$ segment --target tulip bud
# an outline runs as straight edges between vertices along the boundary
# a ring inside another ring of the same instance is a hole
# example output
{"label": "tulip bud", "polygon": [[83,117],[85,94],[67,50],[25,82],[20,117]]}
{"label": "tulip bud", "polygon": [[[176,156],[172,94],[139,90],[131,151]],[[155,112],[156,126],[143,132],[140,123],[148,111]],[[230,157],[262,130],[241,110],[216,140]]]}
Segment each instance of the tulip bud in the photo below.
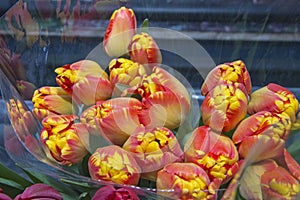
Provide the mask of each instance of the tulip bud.
{"label": "tulip bud", "polygon": [[[45,118],[42,122],[43,127],[40,134],[41,141],[46,148],[48,149],[51,156],[53,158],[58,162],[64,165],[70,165],[75,164],[81,161],[88,153],[85,147],[80,138],[79,132],[81,132],[80,128],[83,127],[79,124],[75,124],[74,121],[78,118],[74,115],[56,115],[50,116]],[[83,133],[89,133],[85,130],[82,130]]]}
{"label": "tulip bud", "polygon": [[140,64],[124,58],[120,58],[118,59],[114,59],[109,63],[110,79],[111,82],[113,86],[117,86],[117,84],[126,85],[124,86],[131,87],[140,84],[143,76],[146,75],[146,71],[143,65]]}
{"label": "tulip bud", "polygon": [[112,87],[110,82],[109,82],[107,73],[95,62],[90,60],[82,60],[72,64],[68,64],[56,69],[55,71],[58,75],[57,74],[56,80],[57,84],[70,94],[75,101],[79,104],[83,103],[88,106],[94,104],[98,101],[107,99],[111,97],[112,91]]}
{"label": "tulip bud", "polygon": [[239,191],[241,196],[245,199],[263,199],[262,197],[261,184],[261,176],[266,172],[271,171],[278,167],[277,163],[274,160],[268,159],[257,163],[247,166],[242,175],[239,182]]}
{"label": "tulip bud", "polygon": [[88,163],[89,172],[92,178],[92,179],[99,180],[107,181],[119,184],[137,185],[139,180],[140,176],[141,169],[140,168],[131,154],[120,147],[115,145],[111,145],[113,146],[108,146],[97,149],[90,157]]}
{"label": "tulip bud", "polygon": [[234,132],[232,139],[233,140],[235,144],[237,144],[241,142],[248,137],[255,135],[260,135],[260,134],[272,136],[276,134],[279,138],[286,139],[291,129],[292,124],[290,118],[287,114],[283,113],[281,114],[273,113],[266,111],[261,111],[250,116],[241,121]]}
{"label": "tulip bud", "polygon": [[128,97],[119,97],[100,102],[95,106],[92,107],[81,116],[81,121],[87,121],[90,126],[99,128],[100,134],[107,138],[111,143],[121,146],[128,138],[140,124],[138,115],[141,109],[142,109],[142,105],[140,101],[134,98]]}
{"label": "tulip bud", "polygon": [[215,87],[220,84],[230,84],[237,83],[241,84],[245,87],[246,91],[246,94],[250,94],[252,89],[252,86],[250,76],[248,71],[243,61],[239,60],[233,62],[221,64],[217,66],[212,70],[210,72],[207,76],[201,88],[201,91],[202,95],[205,95]]}
{"label": "tulip bud", "polygon": [[110,21],[106,30],[104,38],[104,49],[109,56],[112,57],[119,57],[123,55],[128,53],[128,46],[133,36],[135,35],[136,31],[136,20],[135,15],[132,9],[129,9],[125,7],[123,7],[119,8],[121,9],[115,10],[110,19]]}
{"label": "tulip bud", "polygon": [[31,200],[40,199],[57,200],[63,200],[63,198],[61,194],[52,187],[48,185],[41,183],[37,183],[25,189],[22,194],[17,195],[14,200]]}
{"label": "tulip bud", "polygon": [[202,113],[202,118],[205,125],[209,125],[214,130],[219,132],[222,131],[227,132],[235,128],[238,123],[246,116],[247,112],[247,106],[248,100],[244,86],[236,83],[232,85],[228,84],[222,84],[218,85],[206,95],[201,107]]}
{"label": "tulip bud", "polygon": [[180,81],[166,71],[159,67],[155,67],[152,74],[144,78],[141,84],[137,88],[136,90],[142,98],[143,109],[140,114],[140,122],[144,125],[148,127],[158,127],[163,126],[172,129],[179,127],[184,121],[186,117],[190,111],[190,97],[188,91]]}
{"label": "tulip bud", "polygon": [[0,199],[3,200],[11,200],[11,199],[8,195],[4,194],[2,189],[0,187]]}
{"label": "tulip bud", "polygon": [[16,85],[18,89],[22,95],[25,100],[31,99],[35,89],[36,89],[36,88],[34,84],[27,81],[21,80],[16,80]]}
{"label": "tulip bud", "polygon": [[300,185],[298,181],[285,169],[279,166],[273,170],[267,171],[261,176],[261,183],[262,189],[263,199],[298,199],[300,196]]}
{"label": "tulip bud", "polygon": [[216,197],[216,189],[213,185],[205,171],[197,165],[193,163],[173,163],[166,165],[163,169],[158,172],[156,186],[158,194],[159,194],[175,199],[212,199]]}
{"label": "tulip bud", "polygon": [[257,112],[262,111],[267,111],[271,112],[280,113],[284,112],[289,115],[293,123],[296,119],[296,113],[298,112],[299,106],[298,100],[296,98],[292,92],[291,92],[287,89],[279,85],[272,83],[270,83],[270,84],[255,91],[251,94],[249,103],[248,108],[248,113],[251,115]]}
{"label": "tulip bud", "polygon": [[162,63],[162,56],[159,48],[155,41],[148,33],[142,32],[142,33],[134,35],[129,45],[129,49],[130,59],[135,62],[137,62],[143,65],[150,71],[151,71],[154,66]]}
{"label": "tulip bud", "polygon": [[72,99],[71,97],[66,91],[59,87],[42,87],[34,91],[34,93],[32,99],[33,104],[34,108],[33,111],[36,116],[41,120],[47,116],[50,115],[61,115],[59,114],[66,115],[75,113],[77,113],[77,108],[76,106],[72,104]]}
{"label": "tulip bud", "polygon": [[238,152],[234,144],[231,139],[226,136],[220,135],[212,131],[210,127],[206,126],[202,126],[195,129],[189,139],[185,145],[185,162],[192,162],[198,165],[204,169],[207,173],[211,180],[216,178],[221,180],[226,181],[232,177],[237,171],[239,166],[238,162],[239,158]]}
{"label": "tulip bud", "polygon": [[124,144],[122,148],[134,154],[132,154],[141,168],[143,173],[143,178],[149,179],[155,181],[156,179],[156,174],[157,170],[161,169],[166,165],[172,162],[178,161],[178,162],[182,161],[183,157],[183,153],[179,144],[174,134],[168,129],[164,127],[159,127],[148,129],[143,126],[141,126],[136,129]]}
{"label": "tulip bud", "polygon": [[104,186],[97,190],[92,199],[93,200],[105,199],[114,200],[139,200],[139,198],[135,193],[135,191],[134,191],[129,188],[119,188],[117,189],[110,185],[106,185],[108,186]]}

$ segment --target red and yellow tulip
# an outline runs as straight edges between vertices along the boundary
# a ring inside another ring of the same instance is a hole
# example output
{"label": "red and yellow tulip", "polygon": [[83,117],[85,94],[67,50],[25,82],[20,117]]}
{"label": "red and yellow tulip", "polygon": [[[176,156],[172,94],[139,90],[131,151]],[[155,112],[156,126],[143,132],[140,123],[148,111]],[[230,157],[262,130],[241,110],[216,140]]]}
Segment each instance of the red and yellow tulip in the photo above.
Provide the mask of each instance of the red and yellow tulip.
{"label": "red and yellow tulip", "polygon": [[162,63],[162,57],[161,52],[156,42],[155,41],[148,33],[142,32],[142,33],[134,35],[129,45],[129,49],[130,59],[135,62],[137,62],[147,67],[147,70],[151,71],[153,67]]}
{"label": "red and yellow tulip", "polygon": [[137,85],[141,83],[143,76],[146,75],[146,71],[143,65],[140,64],[124,58],[120,58],[116,59],[113,59],[109,64],[110,77],[110,81],[114,87],[118,84],[124,85],[128,87],[132,87]]}
{"label": "red and yellow tulip", "polygon": [[81,136],[78,134],[89,133],[85,130],[81,131],[82,125],[80,124],[75,124],[75,121],[78,117],[74,115],[54,115],[44,118],[42,122],[43,127],[40,134],[41,141],[53,159],[60,163],[64,165],[70,165],[75,164],[79,162],[86,156],[88,152],[81,140]]}
{"label": "red and yellow tulip", "polygon": [[112,87],[107,74],[100,66],[99,64],[93,61],[89,60],[82,60],[71,64],[67,64],[63,66],[56,69],[55,71],[57,74],[56,81],[58,85],[71,95],[74,100],[79,104],[83,103],[88,106],[94,104],[98,101],[104,100],[110,98],[112,93]]}
{"label": "red and yellow tulip", "polygon": [[123,149],[133,153],[133,155],[140,166],[142,170],[143,177],[155,181],[156,179],[156,174],[157,170],[161,169],[166,165],[173,162],[179,162],[183,160],[183,152],[174,134],[168,129],[164,127],[159,127],[148,129],[143,126],[141,126],[136,129],[124,144]]}
{"label": "red and yellow tulip", "polygon": [[215,184],[211,182],[208,176],[204,170],[199,166],[193,163],[173,163],[166,165],[163,169],[158,172],[157,177],[156,187],[157,189],[157,193],[171,198],[178,199],[216,199],[216,191],[219,187],[219,184]]}
{"label": "red and yellow tulip", "polygon": [[91,126],[95,128],[99,128],[100,134],[107,138],[111,143],[121,146],[129,137],[140,124],[138,115],[142,108],[142,105],[140,101],[134,98],[128,97],[120,97],[116,98],[113,98],[99,103],[95,106],[93,106],[87,111],[81,117],[82,122],[85,121]]}
{"label": "red and yellow tulip", "polygon": [[261,185],[262,189],[263,199],[298,199],[300,196],[300,187],[299,180],[297,180],[284,168],[279,166],[273,170],[267,171],[261,176]]}
{"label": "red and yellow tulip", "polygon": [[125,7],[121,7],[120,9],[114,11],[110,19],[110,21],[106,30],[104,38],[104,44],[103,42],[104,49],[109,56],[112,57],[119,57],[123,55],[128,53],[128,47],[132,38],[136,33],[136,20],[135,15],[132,9],[129,9]]}
{"label": "red and yellow tulip", "polygon": [[179,127],[184,121],[186,117],[190,111],[190,97],[188,91],[178,79],[163,69],[158,67],[154,67],[153,73],[148,76],[144,77],[141,84],[137,87],[136,91],[142,98],[143,109],[140,114],[140,122],[144,125],[148,127],[161,127],[163,126],[172,129]]}
{"label": "red and yellow tulip", "polygon": [[210,178],[210,180],[219,179],[222,181],[226,181],[232,177],[237,171],[239,166],[238,162],[239,158],[238,152],[234,144],[230,138],[226,136],[215,133],[210,127],[206,126],[202,126],[195,129],[189,139],[185,145],[185,161],[194,163],[198,165],[204,169],[207,173]]}
{"label": "red and yellow tulip", "polygon": [[264,135],[275,136],[276,134],[279,138],[286,139],[291,129],[292,124],[290,118],[287,114],[283,113],[279,114],[277,113],[273,113],[266,111],[261,111],[250,116],[241,121],[234,132],[232,139],[236,145],[237,144],[243,142],[243,140],[250,136],[263,134]]}
{"label": "red and yellow tulip", "polygon": [[261,176],[266,172],[271,171],[278,167],[277,163],[273,160],[269,159],[256,163],[252,164],[248,166],[247,166],[242,175],[239,182],[239,191],[241,196],[245,199],[263,199],[262,197],[261,182]]}
{"label": "red and yellow tulip", "polygon": [[130,153],[120,147],[115,145],[98,148],[90,157],[88,163],[89,172],[92,178],[92,179],[99,180],[107,181],[119,184],[137,185],[140,177],[141,170],[139,166],[134,159]]}
{"label": "red and yellow tulip", "polygon": [[227,132],[231,130],[236,127],[239,122],[244,119],[247,113],[247,109],[248,99],[247,94],[243,85],[236,83],[234,84],[220,84],[218,85],[206,95],[201,107],[202,114],[202,118],[205,125],[208,125],[216,131],[222,131]]}
{"label": "red and yellow tulip", "polygon": [[63,114],[61,115],[76,114],[77,112],[77,106],[73,105],[71,96],[63,89],[59,87],[42,87],[36,90],[35,91],[32,100],[34,108],[33,111],[36,116],[41,120],[47,116],[52,115],[58,115]]}
{"label": "red and yellow tulip", "polygon": [[277,84],[271,83],[270,84],[255,91],[250,95],[250,99],[248,107],[248,113],[251,115],[257,112],[262,111],[267,111],[277,113],[282,113],[284,112],[289,115],[293,123],[296,119],[296,114],[298,111],[299,107],[299,103],[298,101],[292,92],[285,88]]}
{"label": "red and yellow tulip", "polygon": [[201,88],[201,95],[205,95],[215,87],[220,84],[229,84],[238,83],[244,85],[248,95],[252,90],[252,85],[249,73],[243,61],[239,60],[233,62],[221,64],[217,66],[212,70],[210,71],[205,80]]}

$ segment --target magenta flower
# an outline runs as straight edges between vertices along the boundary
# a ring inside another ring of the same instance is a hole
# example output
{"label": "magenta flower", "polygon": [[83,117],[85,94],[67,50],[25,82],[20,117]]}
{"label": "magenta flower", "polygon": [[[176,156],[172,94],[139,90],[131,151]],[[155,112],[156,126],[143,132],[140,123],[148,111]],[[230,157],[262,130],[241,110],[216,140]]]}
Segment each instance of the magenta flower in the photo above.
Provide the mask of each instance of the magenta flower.
{"label": "magenta flower", "polygon": [[25,189],[22,194],[17,195],[14,200],[40,200],[44,199],[51,200],[61,200],[63,199],[60,193],[50,186],[42,183],[37,183]]}
{"label": "magenta flower", "polygon": [[128,188],[116,188],[110,185],[109,185],[101,187],[98,191],[97,189],[97,191],[93,197],[92,200],[106,199],[109,200],[139,200],[139,198],[134,191]]}

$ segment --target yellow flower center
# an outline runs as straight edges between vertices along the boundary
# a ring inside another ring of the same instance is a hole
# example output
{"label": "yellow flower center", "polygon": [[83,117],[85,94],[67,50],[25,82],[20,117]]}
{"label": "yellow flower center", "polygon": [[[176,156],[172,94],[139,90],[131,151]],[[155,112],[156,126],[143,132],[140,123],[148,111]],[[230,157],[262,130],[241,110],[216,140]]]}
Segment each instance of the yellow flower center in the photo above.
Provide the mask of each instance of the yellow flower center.
{"label": "yellow flower center", "polygon": [[285,197],[288,197],[293,196],[299,193],[300,190],[299,185],[287,183],[279,182],[278,183],[274,177],[270,182],[270,184],[269,185],[272,190],[275,191],[281,195]]}

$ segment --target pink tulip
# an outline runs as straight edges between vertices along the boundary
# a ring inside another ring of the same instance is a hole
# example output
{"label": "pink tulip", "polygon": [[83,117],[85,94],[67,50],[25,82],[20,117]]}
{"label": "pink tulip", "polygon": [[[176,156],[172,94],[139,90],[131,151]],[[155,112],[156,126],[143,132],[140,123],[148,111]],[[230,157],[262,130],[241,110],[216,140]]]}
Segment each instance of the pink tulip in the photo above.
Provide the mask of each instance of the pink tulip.
{"label": "pink tulip", "polygon": [[61,194],[52,187],[48,185],[41,183],[37,183],[25,189],[22,194],[17,195],[14,200],[33,200],[40,199],[57,200],[63,200],[63,198]]}
{"label": "pink tulip", "polygon": [[92,199],[93,200],[97,200],[101,199],[108,200],[139,200],[139,198],[134,191],[129,188],[116,188],[110,185],[106,185],[108,186],[104,186],[97,190]]}

